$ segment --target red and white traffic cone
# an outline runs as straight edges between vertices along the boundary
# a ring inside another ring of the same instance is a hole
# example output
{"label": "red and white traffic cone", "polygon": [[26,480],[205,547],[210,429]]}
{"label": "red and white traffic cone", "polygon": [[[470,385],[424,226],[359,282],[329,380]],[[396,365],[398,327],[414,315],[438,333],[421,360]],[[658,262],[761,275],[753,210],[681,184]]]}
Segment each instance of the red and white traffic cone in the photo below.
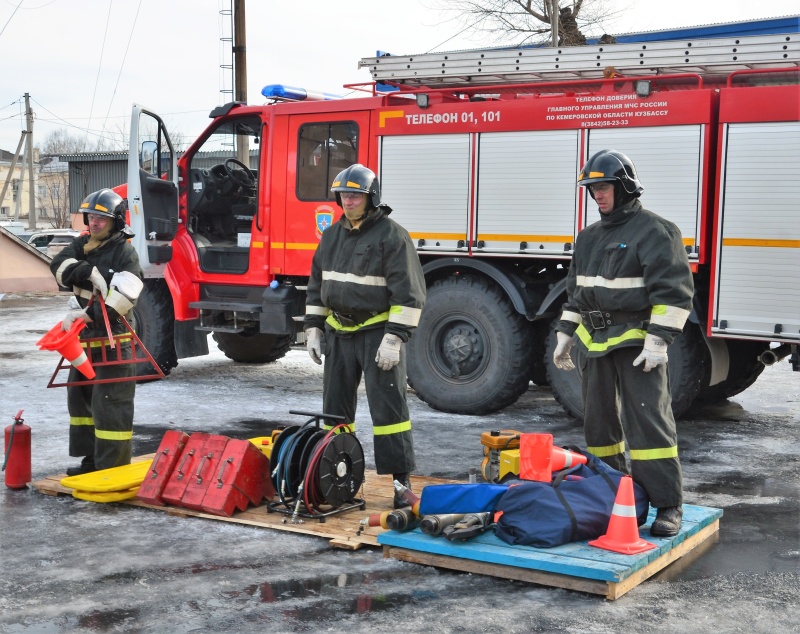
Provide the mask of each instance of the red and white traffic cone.
{"label": "red and white traffic cone", "polygon": [[580,464],[587,464],[587,456],[558,447],[553,447],[551,457],[551,471],[557,471]]}
{"label": "red and white traffic cone", "polygon": [[655,548],[656,545],[640,538],[638,527],[633,482],[631,476],[624,476],[620,481],[606,534],[597,539],[587,542],[592,546],[627,555],[637,554]]}
{"label": "red and white traffic cone", "polygon": [[69,330],[62,331],[60,322],[35,344],[42,350],[51,350],[59,353],[88,379],[94,379],[96,374],[78,337],[79,333],[86,325],[82,320],[75,320]]}

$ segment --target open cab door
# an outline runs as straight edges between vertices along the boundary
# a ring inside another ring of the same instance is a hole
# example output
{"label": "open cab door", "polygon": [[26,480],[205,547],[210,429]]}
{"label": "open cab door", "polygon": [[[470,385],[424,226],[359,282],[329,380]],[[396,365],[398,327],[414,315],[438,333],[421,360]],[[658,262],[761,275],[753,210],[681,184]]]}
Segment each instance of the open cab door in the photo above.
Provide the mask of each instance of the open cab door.
{"label": "open cab door", "polygon": [[128,194],[130,225],[135,235],[131,241],[137,252],[145,278],[160,278],[164,276],[164,265],[172,259],[172,241],[178,231],[178,189],[177,156],[161,118],[138,105],[134,104],[131,117],[130,144],[128,167]]}

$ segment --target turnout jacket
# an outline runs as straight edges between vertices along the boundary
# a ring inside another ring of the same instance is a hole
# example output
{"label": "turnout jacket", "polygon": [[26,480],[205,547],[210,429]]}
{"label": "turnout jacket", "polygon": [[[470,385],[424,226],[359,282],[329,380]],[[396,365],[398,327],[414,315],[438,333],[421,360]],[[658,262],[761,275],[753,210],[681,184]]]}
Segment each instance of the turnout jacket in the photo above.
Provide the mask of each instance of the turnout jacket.
{"label": "turnout jacket", "polygon": [[[567,300],[555,330],[576,335],[591,356],[601,356],[618,347],[641,346],[647,333],[660,337],[670,344],[681,331],[690,313],[694,288],[692,275],[680,232],[675,224],[643,208],[639,200],[633,199],[579,232],[567,279]],[[599,311],[593,325],[589,311]]]}
{"label": "turnout jacket", "polygon": [[392,208],[382,204],[354,229],[345,215],[324,231],[313,258],[311,274],[307,288],[306,314],[304,320],[305,328],[317,327],[323,329],[326,323],[340,333],[380,327],[406,341],[418,324],[426,294],[424,278],[418,256],[407,231],[388,217]]}
{"label": "turnout jacket", "polygon": [[[111,280],[115,273],[129,272],[142,279],[143,275],[135,249],[128,241],[130,235],[118,230],[99,246],[86,254],[83,248],[90,238],[88,234],[77,237],[60,252],[53,257],[50,267],[59,286],[71,288],[81,307],[86,309],[93,294],[93,287],[88,278],[95,266],[101,274],[110,288],[105,300],[108,315],[114,334],[126,331],[120,321],[119,316],[125,316],[136,303],[139,292],[133,298],[123,294],[115,286],[111,286]],[[87,330],[92,331],[106,332],[102,310],[99,302],[93,302],[86,312],[94,323],[88,325]]]}

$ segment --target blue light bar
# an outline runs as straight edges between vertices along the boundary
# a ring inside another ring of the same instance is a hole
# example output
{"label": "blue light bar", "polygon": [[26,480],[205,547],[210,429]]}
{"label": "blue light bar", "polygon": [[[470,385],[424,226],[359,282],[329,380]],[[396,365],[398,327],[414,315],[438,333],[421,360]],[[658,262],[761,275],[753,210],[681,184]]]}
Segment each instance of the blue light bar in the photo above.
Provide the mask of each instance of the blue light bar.
{"label": "blue light bar", "polygon": [[279,84],[272,84],[264,87],[260,93],[265,97],[271,99],[283,99],[297,101],[308,100],[312,101],[321,100],[339,100],[343,97],[334,94],[308,90]]}

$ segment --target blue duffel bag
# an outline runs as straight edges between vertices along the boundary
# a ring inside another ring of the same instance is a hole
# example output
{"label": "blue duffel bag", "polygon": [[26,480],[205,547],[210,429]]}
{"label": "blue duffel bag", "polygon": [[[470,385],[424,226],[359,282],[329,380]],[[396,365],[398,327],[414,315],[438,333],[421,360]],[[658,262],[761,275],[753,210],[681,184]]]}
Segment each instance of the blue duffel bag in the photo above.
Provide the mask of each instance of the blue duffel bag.
{"label": "blue duffel bag", "polygon": [[465,484],[450,483],[452,484],[428,485],[422,490],[419,511],[420,516],[457,513],[477,513],[494,511],[496,503],[507,491],[508,487],[502,484],[485,483]]}
{"label": "blue duffel bag", "polygon": [[[497,502],[495,532],[498,537],[508,543],[546,548],[558,546],[566,543],[595,539],[606,533],[620,480],[624,474],[612,468],[593,455],[574,447],[568,447],[572,451],[587,456],[588,463],[555,473],[552,483],[528,481],[514,482]],[[646,521],[649,508],[648,496],[641,486],[633,483],[636,505],[637,525],[641,526]]]}

